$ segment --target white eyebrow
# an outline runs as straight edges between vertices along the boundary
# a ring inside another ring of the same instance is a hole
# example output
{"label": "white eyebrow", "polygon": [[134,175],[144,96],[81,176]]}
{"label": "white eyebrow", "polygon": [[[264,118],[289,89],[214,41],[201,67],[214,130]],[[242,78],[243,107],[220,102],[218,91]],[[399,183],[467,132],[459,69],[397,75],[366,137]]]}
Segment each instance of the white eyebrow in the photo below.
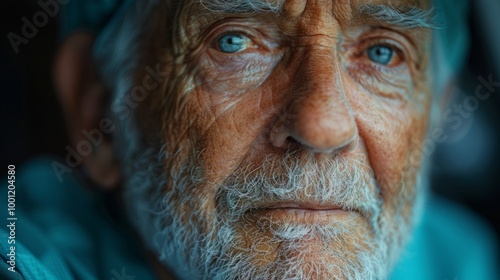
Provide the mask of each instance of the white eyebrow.
{"label": "white eyebrow", "polygon": [[381,5],[365,4],[360,7],[358,11],[358,16],[370,18],[375,21],[387,24],[399,29],[425,28],[438,29],[442,27],[436,21],[437,13],[434,8],[432,8],[425,10],[414,7],[409,8],[405,7],[401,8],[395,8],[385,5]]}
{"label": "white eyebrow", "polygon": [[[389,25],[399,29],[424,28],[430,28],[434,29],[440,27],[434,22],[437,15],[434,8],[424,10],[414,7],[393,7],[388,5],[370,4],[364,4],[355,12],[355,16],[362,19],[365,18],[378,22]],[[201,5],[205,7],[208,11],[215,13],[229,14],[269,12],[280,13],[286,0],[198,0]]]}

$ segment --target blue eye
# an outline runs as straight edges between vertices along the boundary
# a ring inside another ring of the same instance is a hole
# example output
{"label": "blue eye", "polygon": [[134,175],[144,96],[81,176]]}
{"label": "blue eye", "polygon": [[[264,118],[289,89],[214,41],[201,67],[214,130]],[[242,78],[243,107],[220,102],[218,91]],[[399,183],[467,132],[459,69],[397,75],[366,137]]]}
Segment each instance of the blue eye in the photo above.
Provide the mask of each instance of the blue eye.
{"label": "blue eye", "polygon": [[228,53],[233,53],[241,51],[245,49],[248,42],[249,42],[249,38],[243,35],[237,34],[228,34],[221,36],[218,40],[217,45],[218,43],[218,48],[221,52]]}
{"label": "blue eye", "polygon": [[394,50],[391,48],[386,46],[380,45],[375,45],[377,46],[373,46],[368,49],[368,55],[369,59],[376,63],[384,65],[388,65],[391,61],[394,55]]}

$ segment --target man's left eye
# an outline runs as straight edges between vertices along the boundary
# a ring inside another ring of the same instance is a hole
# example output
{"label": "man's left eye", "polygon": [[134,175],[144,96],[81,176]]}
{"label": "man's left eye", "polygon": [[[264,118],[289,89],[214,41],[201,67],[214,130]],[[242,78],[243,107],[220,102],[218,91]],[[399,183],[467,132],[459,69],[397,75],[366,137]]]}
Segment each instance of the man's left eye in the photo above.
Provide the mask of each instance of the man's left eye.
{"label": "man's left eye", "polygon": [[217,42],[217,46],[218,50],[224,53],[233,53],[242,51],[246,49],[250,43],[251,39],[244,35],[240,34],[225,34],[218,38]]}
{"label": "man's left eye", "polygon": [[368,58],[372,61],[379,64],[384,65],[388,65],[393,59],[395,52],[392,48],[387,46],[381,45],[376,45],[371,47],[367,50],[367,52]]}

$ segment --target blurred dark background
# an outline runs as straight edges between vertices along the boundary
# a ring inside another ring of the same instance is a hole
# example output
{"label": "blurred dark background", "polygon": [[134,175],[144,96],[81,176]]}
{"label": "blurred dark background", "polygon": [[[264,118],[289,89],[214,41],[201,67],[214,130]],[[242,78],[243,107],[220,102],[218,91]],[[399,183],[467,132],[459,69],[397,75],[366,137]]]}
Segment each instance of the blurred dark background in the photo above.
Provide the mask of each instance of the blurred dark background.
{"label": "blurred dark background", "polygon": [[[48,23],[26,44],[19,44],[19,53],[15,53],[7,37],[10,32],[21,34],[23,16],[29,19],[40,9],[35,0],[17,0],[3,2],[0,49],[0,86],[1,90],[0,115],[1,130],[0,145],[0,165],[5,167],[9,164],[19,164],[35,156],[48,154],[63,157],[68,143],[62,111],[52,85],[52,64],[58,45],[58,26],[56,18],[49,18]],[[500,237],[500,144],[500,97],[500,87],[496,87],[490,98],[480,102],[477,110],[456,130],[448,128],[449,140],[438,146],[433,158],[432,188],[433,192],[463,205],[480,216],[493,227]],[[497,17],[500,13],[500,1],[496,0],[473,1],[469,21],[472,41],[466,69],[460,78],[461,90],[452,103],[461,104],[466,97],[474,95],[476,88],[480,83],[477,77],[481,76],[488,80],[488,75],[493,75],[493,81],[500,81],[500,24]]]}

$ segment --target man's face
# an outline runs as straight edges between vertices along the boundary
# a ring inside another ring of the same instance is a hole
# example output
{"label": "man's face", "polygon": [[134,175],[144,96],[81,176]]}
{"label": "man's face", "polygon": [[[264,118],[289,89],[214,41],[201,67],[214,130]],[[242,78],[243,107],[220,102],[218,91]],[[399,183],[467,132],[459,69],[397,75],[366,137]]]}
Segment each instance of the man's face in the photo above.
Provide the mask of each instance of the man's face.
{"label": "man's face", "polygon": [[164,91],[155,94],[164,99],[154,111],[163,111],[162,163],[157,174],[163,178],[159,185],[149,184],[140,189],[132,183],[127,187],[130,199],[142,199],[133,210],[140,214],[149,206],[156,213],[144,215],[151,221],[149,229],[142,229],[143,234],[156,234],[153,244],[162,261],[180,276],[236,279],[323,279],[354,278],[365,279],[384,277],[397,255],[412,224],[415,202],[420,193],[417,182],[420,166],[420,147],[426,131],[430,97],[427,79],[430,32],[422,28],[403,29],[396,19],[412,8],[429,9],[427,1],[366,1],[286,0],[278,11],[251,11],[251,5],[236,5],[230,1],[205,1],[181,4],[177,20],[179,24],[170,35],[174,46],[167,55],[174,59],[167,66],[170,77]]}

